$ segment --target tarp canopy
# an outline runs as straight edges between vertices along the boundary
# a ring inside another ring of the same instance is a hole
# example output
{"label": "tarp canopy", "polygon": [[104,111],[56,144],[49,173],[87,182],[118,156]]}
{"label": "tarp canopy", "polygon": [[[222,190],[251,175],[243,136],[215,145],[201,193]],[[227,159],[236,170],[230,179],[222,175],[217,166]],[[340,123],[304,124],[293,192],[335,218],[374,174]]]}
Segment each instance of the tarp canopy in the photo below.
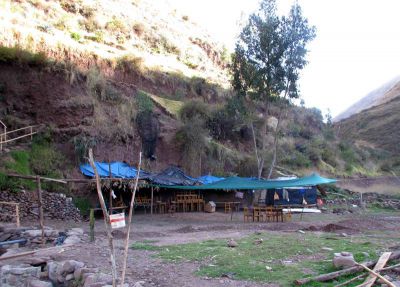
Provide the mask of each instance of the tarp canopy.
{"label": "tarp canopy", "polygon": [[149,176],[148,179],[153,185],[162,186],[191,186],[199,183],[199,179],[193,178],[185,174],[182,170],[175,166],[171,166],[159,173]]}
{"label": "tarp canopy", "polygon": [[[111,166],[111,177],[116,178],[135,178],[137,174],[137,169],[128,165],[127,163],[121,162],[110,162],[112,163],[95,162],[96,169],[100,177],[110,177],[109,166]],[[94,172],[92,167],[88,164],[83,164],[79,166],[81,171],[85,176],[91,177],[95,177]],[[150,175],[144,171],[140,171],[139,178],[143,179],[148,177]]]}
{"label": "tarp canopy", "polygon": [[200,181],[203,184],[209,184],[217,182],[226,179],[222,177],[218,177],[211,175],[204,175],[202,176],[197,178],[199,182]]}
{"label": "tarp canopy", "polygon": [[252,178],[233,177],[229,177],[223,180],[209,184],[202,185],[196,186],[182,186],[178,185],[172,186],[159,186],[162,187],[179,189],[194,190],[257,190],[266,189],[285,188],[292,187],[313,186],[322,184],[333,183],[337,180],[322,177],[315,173],[305,177],[295,179],[283,180],[260,180]]}

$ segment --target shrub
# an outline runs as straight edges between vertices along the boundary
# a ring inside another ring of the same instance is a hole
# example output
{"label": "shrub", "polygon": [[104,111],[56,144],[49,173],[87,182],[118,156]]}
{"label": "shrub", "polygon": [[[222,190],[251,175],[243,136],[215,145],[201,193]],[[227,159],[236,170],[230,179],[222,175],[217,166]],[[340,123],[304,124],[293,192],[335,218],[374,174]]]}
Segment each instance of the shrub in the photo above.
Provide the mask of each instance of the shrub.
{"label": "shrub", "polygon": [[153,111],[154,105],[152,100],[145,92],[141,91],[140,90],[136,96],[136,101],[138,108],[138,112],[141,113],[150,113]]}
{"label": "shrub", "polygon": [[118,58],[117,61],[117,67],[127,73],[139,73],[143,72],[143,58],[134,56],[134,55],[129,54]]}
{"label": "shrub", "polygon": [[75,155],[78,163],[82,163],[85,162],[85,159],[87,156],[89,148],[93,148],[96,146],[97,142],[96,138],[88,136],[83,135],[79,135],[77,136],[76,136],[72,139],[74,147]]}
{"label": "shrub", "polygon": [[187,21],[189,20],[189,16],[185,15],[183,17],[182,15],[182,20]]}
{"label": "shrub", "polygon": [[0,46],[0,62],[3,62],[12,63],[16,62],[22,65],[26,64],[32,66],[44,66],[48,64],[48,61],[46,55],[42,52],[36,53],[32,53],[28,51],[22,49],[16,46],[17,47],[8,47]]}
{"label": "shrub", "polygon": [[208,105],[203,102],[196,100],[191,100],[193,101],[186,102],[183,106],[180,111],[180,117],[183,122],[187,122],[191,121],[195,118],[199,118],[204,122],[205,122],[209,120],[209,109]]}
{"label": "shrub", "polygon": [[95,32],[101,28],[97,21],[93,18],[92,17],[90,18],[81,20],[80,23],[81,26],[87,31],[91,33]]}
{"label": "shrub", "polygon": [[95,35],[91,35],[85,36],[86,39],[100,43],[103,43],[104,41],[104,33],[101,31],[97,31],[93,34]]}
{"label": "shrub", "polygon": [[114,33],[124,33],[124,34],[128,32],[125,24],[115,16],[113,16],[112,20],[106,23],[106,24],[105,28],[110,31]]}
{"label": "shrub", "polygon": [[71,32],[70,34],[71,38],[75,40],[76,41],[80,41],[81,37],[81,35],[79,33],[75,32]]}
{"label": "shrub", "polygon": [[141,23],[137,23],[133,24],[133,27],[132,27],[135,34],[140,37],[142,36],[145,30],[145,26]]}
{"label": "shrub", "polygon": [[77,197],[73,199],[73,201],[74,205],[78,208],[82,216],[88,216],[91,206],[90,202],[87,198],[81,197]]}

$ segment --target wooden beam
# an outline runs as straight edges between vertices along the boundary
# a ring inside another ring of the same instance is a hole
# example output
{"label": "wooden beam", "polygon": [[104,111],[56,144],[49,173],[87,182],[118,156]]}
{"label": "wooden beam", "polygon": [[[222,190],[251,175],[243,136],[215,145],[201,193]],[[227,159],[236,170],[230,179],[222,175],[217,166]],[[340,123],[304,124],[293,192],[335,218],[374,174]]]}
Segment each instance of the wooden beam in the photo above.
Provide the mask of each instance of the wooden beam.
{"label": "wooden beam", "polygon": [[37,180],[38,176],[41,180],[47,181],[60,183],[67,184],[67,181],[61,179],[57,179],[40,176],[36,175],[37,176],[29,175],[24,175],[16,174],[10,173],[12,174],[6,174],[6,176],[11,177],[19,178],[24,179]]}
{"label": "wooden beam", "polygon": [[39,252],[53,250],[53,249],[70,247],[74,245],[72,244],[65,244],[65,245],[49,247],[50,248],[39,249],[25,252],[14,254],[7,256],[0,257],[0,261],[9,260],[7,259],[12,259],[25,256],[31,255]]}
{"label": "wooden beam", "polygon": [[151,215],[153,215],[153,202],[154,196],[153,195],[154,191],[154,187],[151,187]]}
{"label": "wooden beam", "polygon": [[36,180],[37,182],[37,191],[38,199],[39,217],[39,222],[41,230],[41,238],[42,243],[43,247],[45,244],[44,223],[43,208],[42,195],[41,184],[41,180],[39,176],[38,175]]}
{"label": "wooden beam", "polygon": [[[383,268],[386,264],[389,259],[391,252],[384,252],[380,257],[378,260],[377,264],[374,266],[373,271],[377,272],[378,270]],[[377,276],[373,274],[370,274],[362,285],[365,287],[372,287],[374,284],[377,278]]]}
{"label": "wooden beam", "polygon": [[[380,279],[386,284],[390,287],[396,287],[396,286],[384,277],[378,273],[377,273],[366,266],[362,264],[357,263],[355,263],[359,266],[363,268],[373,275],[377,277],[379,277],[379,279]],[[362,287],[366,286],[363,284],[361,284]]]}

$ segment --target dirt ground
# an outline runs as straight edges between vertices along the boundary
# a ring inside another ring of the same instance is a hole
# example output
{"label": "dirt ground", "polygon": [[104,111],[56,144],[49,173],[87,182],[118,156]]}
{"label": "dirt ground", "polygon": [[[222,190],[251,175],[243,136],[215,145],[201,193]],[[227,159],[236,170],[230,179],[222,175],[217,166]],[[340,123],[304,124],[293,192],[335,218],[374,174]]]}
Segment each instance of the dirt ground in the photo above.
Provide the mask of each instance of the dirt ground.
{"label": "dirt ground", "polygon": [[[355,215],[313,214],[305,214],[302,218],[295,214],[290,222],[276,223],[243,223],[242,213],[234,213],[231,221],[231,215],[218,212],[213,214],[205,213],[177,213],[173,216],[167,215],[154,215],[134,214],[130,238],[131,243],[149,240],[155,245],[166,245],[187,243],[222,238],[239,238],[260,231],[267,231],[285,234],[292,232],[296,232],[300,229],[306,232],[328,232],[352,234],[365,234],[365,236],[373,236],[377,234],[390,234],[390,236],[400,236],[400,212]],[[193,287],[222,286],[278,286],[278,285],[255,282],[232,280],[228,278],[206,278],[197,276],[193,274],[200,267],[200,263],[187,262],[175,263],[166,262],[156,257],[152,251],[129,249],[127,280],[133,287],[134,282],[143,281],[141,286],[189,286]],[[95,230],[96,243],[84,242],[61,253],[52,255],[57,260],[75,259],[86,263],[87,267],[97,267],[101,272],[109,273],[109,262],[108,243],[105,232],[103,219],[97,219]],[[82,227],[87,234],[89,227],[88,222],[79,223],[64,221],[46,221],[46,225],[61,230],[73,227]],[[124,236],[123,230],[115,230],[114,234],[118,266],[121,266]],[[35,224],[26,221],[24,225]]]}

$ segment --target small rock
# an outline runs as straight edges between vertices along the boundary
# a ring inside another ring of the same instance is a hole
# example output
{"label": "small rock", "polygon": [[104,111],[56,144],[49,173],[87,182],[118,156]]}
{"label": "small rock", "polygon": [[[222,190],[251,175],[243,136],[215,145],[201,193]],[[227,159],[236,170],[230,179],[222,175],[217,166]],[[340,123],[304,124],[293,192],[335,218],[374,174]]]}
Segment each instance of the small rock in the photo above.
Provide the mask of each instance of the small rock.
{"label": "small rock", "polygon": [[231,239],[230,240],[229,239],[227,243],[228,247],[229,247],[233,248],[238,246],[238,244],[235,240]]}
{"label": "small rock", "polygon": [[263,239],[261,238],[254,241],[255,246],[256,245],[260,245],[263,241]]}
{"label": "small rock", "polygon": [[81,242],[81,239],[76,235],[72,235],[68,237],[67,237],[64,242],[64,244],[76,244]]}
{"label": "small rock", "polygon": [[52,283],[50,282],[43,281],[34,279],[29,282],[27,286],[30,287],[53,287]]}
{"label": "small rock", "polygon": [[272,267],[268,266],[265,266],[266,270],[268,271],[272,271]]}
{"label": "small rock", "polygon": [[74,279],[74,274],[69,274],[65,277],[65,281],[69,281]]}
{"label": "small rock", "polygon": [[351,267],[355,265],[355,261],[353,256],[351,253],[347,252],[342,252],[340,253],[335,253],[334,256],[333,260],[333,264],[336,268],[343,267]]}
{"label": "small rock", "polygon": [[145,284],[145,281],[139,281],[135,282],[136,283],[132,286],[135,287],[143,287],[143,284]]}
{"label": "small rock", "polygon": [[346,233],[341,233],[340,235],[343,237],[348,237],[348,234]]}
{"label": "small rock", "polygon": [[298,230],[299,233],[304,234],[305,234],[305,231],[301,230]]}

